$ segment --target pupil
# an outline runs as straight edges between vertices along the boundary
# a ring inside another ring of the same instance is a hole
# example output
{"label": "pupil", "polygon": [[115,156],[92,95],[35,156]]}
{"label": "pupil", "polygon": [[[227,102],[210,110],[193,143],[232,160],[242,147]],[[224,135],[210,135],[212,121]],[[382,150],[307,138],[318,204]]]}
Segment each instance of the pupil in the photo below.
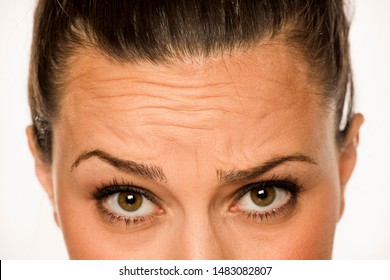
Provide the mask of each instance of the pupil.
{"label": "pupil", "polygon": [[257,193],[257,197],[261,200],[263,200],[267,198],[268,196],[268,192],[264,189],[260,189]]}
{"label": "pupil", "polygon": [[127,195],[126,198],[126,203],[131,205],[135,203],[136,201],[136,199],[134,195]]}

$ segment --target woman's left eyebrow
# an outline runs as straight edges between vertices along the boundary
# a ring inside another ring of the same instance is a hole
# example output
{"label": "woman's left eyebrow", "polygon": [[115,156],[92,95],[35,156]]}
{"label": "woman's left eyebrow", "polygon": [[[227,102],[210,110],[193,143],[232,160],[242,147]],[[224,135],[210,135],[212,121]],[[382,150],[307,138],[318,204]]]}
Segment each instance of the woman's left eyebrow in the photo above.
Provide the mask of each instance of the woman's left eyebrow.
{"label": "woman's left eyebrow", "polygon": [[246,181],[255,179],[259,177],[265,173],[282,164],[288,162],[305,162],[311,164],[317,165],[318,163],[312,158],[306,155],[298,154],[289,155],[276,157],[275,157],[266,161],[266,162],[258,166],[243,170],[228,170],[218,169],[216,170],[218,181],[224,183],[234,183]]}

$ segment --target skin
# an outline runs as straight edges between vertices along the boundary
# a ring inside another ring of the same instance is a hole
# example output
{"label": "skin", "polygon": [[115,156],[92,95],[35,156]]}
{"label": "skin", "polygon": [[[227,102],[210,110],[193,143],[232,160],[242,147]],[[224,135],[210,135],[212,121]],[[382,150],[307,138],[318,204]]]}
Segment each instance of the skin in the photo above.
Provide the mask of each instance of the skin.
{"label": "skin", "polygon": [[[271,43],[243,51],[236,51],[218,57],[177,61],[155,65],[145,62],[134,64],[119,64],[93,52],[81,49],[70,59],[68,68],[63,77],[61,109],[53,127],[53,163],[49,166],[40,159],[31,127],[27,129],[30,146],[36,161],[36,172],[51,200],[56,220],[63,232],[70,258],[77,259],[331,259],[335,227],[343,211],[345,186],[354,168],[359,128],[363,120],[360,114],[355,115],[344,145],[340,148],[335,141],[335,115],[332,103],[325,105],[320,95],[321,87],[311,82],[309,69],[296,51],[282,44]],[[110,184],[113,180],[129,182],[152,192],[162,201],[153,211],[154,217],[136,225],[126,225],[99,212],[92,194],[103,184]],[[235,193],[246,184],[274,179],[290,178],[301,187],[296,203],[277,213],[261,219],[251,218],[234,198]],[[164,172],[165,180],[153,180],[116,168],[95,155],[75,163],[80,155],[96,149],[124,160],[157,166]],[[218,174],[254,168],[274,158],[299,154],[310,158],[312,162],[295,160],[283,162],[254,178],[226,182],[218,178]]]}

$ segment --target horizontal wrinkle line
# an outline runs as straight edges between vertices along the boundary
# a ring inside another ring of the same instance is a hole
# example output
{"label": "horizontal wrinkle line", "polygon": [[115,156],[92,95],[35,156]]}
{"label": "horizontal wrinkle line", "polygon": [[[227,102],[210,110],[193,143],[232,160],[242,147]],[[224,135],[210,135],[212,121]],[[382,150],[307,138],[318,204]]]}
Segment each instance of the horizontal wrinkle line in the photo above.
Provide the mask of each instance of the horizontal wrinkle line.
{"label": "horizontal wrinkle line", "polygon": [[[157,99],[161,99],[174,102],[183,103],[182,98],[186,98],[187,93],[177,94],[171,96],[166,94],[156,95],[157,94],[138,93],[138,89],[136,93],[130,90],[134,90],[129,87],[129,92],[121,94],[117,94],[113,93],[105,94],[104,88],[97,87],[92,89],[87,87],[86,91],[92,92],[92,96],[89,96],[88,99],[103,99],[120,98],[125,97],[134,98],[141,97]],[[236,100],[236,96],[232,95],[213,95],[201,94],[191,94],[194,96],[190,96],[196,100],[220,99],[225,99],[227,98],[232,100]],[[93,90],[96,89],[103,92],[100,94]],[[252,99],[258,99],[258,97],[245,97]]]}
{"label": "horizontal wrinkle line", "polygon": [[[95,91],[92,96],[88,97],[88,99],[105,99],[120,98],[124,97],[133,98],[142,97],[154,99],[160,99],[172,102],[183,103],[183,102],[180,98],[186,97],[185,93],[175,98],[175,96],[169,96],[165,94],[157,95],[142,93],[130,92],[122,94],[97,94]],[[225,99],[227,98],[231,99],[235,99],[235,97],[233,96],[228,96],[228,97],[221,95],[215,95],[211,96],[207,95],[204,96],[199,94],[199,96],[191,96],[196,100],[221,99]],[[99,90],[101,90],[100,87]]]}
{"label": "horizontal wrinkle line", "polygon": [[230,82],[223,82],[204,84],[195,83],[181,84],[171,84],[162,82],[144,81],[146,80],[137,79],[133,79],[126,77],[122,77],[124,78],[101,79],[100,78],[98,82],[114,82],[127,81],[128,83],[132,83],[140,85],[155,85],[163,87],[172,88],[178,88],[182,89],[189,88],[205,88],[218,86],[223,85],[234,84],[236,83],[232,81]]}
{"label": "horizontal wrinkle line", "polygon": [[95,93],[94,92],[94,96],[87,98],[96,99],[106,99],[115,98],[128,97],[132,98],[137,97],[144,97],[158,99],[162,99],[173,100],[175,99],[170,99],[165,96],[154,95],[144,94],[133,93],[129,92],[129,93],[122,94],[106,95],[99,95]]}
{"label": "horizontal wrinkle line", "polygon": [[184,85],[174,84],[161,83],[157,82],[153,82],[139,81],[138,84],[155,85],[168,88],[187,89],[196,89],[214,87],[220,86],[224,85],[223,86],[230,84],[234,84],[234,82],[225,82],[206,84],[188,84]]}
{"label": "horizontal wrinkle line", "polygon": [[166,124],[154,122],[149,122],[145,124],[142,124],[142,126],[146,125],[154,125],[168,127],[173,126],[171,127],[188,128],[186,129],[201,130],[212,131],[214,130],[214,126],[213,128],[195,127],[187,126],[183,125],[171,124]]}
{"label": "horizontal wrinkle line", "polygon": [[[199,109],[192,108],[184,109],[180,109],[162,106],[141,106],[143,107],[129,109],[127,110],[135,111],[145,109],[160,109],[178,112],[180,113],[191,112],[199,112],[214,111],[218,111],[226,113],[233,113],[232,111],[225,109],[213,109],[209,108]],[[123,111],[125,111],[124,109]]]}

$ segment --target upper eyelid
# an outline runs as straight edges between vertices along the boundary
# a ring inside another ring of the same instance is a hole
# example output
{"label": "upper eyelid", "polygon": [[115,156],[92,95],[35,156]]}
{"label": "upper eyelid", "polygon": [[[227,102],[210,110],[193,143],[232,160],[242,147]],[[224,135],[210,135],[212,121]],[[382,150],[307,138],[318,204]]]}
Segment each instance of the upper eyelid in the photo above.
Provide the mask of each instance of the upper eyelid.
{"label": "upper eyelid", "polygon": [[296,194],[301,191],[302,187],[295,182],[295,180],[285,179],[274,179],[270,180],[267,180],[250,183],[245,185],[239,189],[237,190],[233,196],[233,202],[236,202],[252,189],[261,186],[256,184],[268,184],[273,182],[279,184],[286,183],[291,187],[289,188],[284,188],[280,186],[278,187],[288,191],[291,193]]}
{"label": "upper eyelid", "polygon": [[118,193],[122,191],[133,191],[139,194],[144,196],[149,200],[158,206],[161,207],[162,201],[159,197],[149,190],[146,189],[132,184],[122,184],[118,185],[104,185],[96,190],[92,195],[95,200],[103,200],[113,194]]}

